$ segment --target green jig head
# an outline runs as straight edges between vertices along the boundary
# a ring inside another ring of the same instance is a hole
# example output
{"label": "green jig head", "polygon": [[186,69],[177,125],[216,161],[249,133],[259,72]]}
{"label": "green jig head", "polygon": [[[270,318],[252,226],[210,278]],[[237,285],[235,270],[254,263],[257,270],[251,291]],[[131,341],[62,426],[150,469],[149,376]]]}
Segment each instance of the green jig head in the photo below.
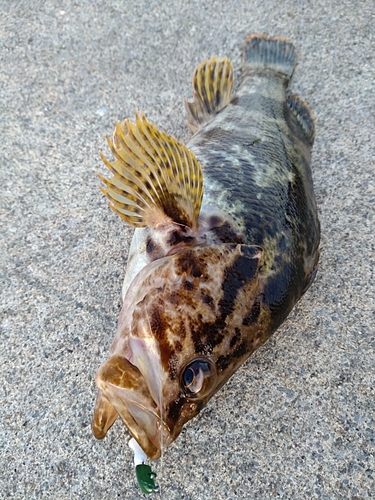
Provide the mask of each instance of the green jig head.
{"label": "green jig head", "polygon": [[136,474],[138,482],[142,492],[146,494],[150,494],[159,487],[155,483],[156,473],[152,472],[151,467],[145,464],[140,464],[136,466]]}

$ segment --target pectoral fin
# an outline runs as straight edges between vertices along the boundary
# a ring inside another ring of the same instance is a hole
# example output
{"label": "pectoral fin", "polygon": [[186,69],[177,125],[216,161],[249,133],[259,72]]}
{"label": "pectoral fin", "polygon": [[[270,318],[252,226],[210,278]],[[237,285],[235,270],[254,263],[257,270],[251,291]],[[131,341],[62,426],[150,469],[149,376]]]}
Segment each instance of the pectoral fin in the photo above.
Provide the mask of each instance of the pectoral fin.
{"label": "pectoral fin", "polygon": [[188,126],[194,133],[212,120],[215,115],[229,103],[233,84],[233,67],[229,59],[215,57],[202,63],[195,70],[192,83],[194,91],[194,100],[191,102],[185,100],[185,106],[188,118]]}
{"label": "pectoral fin", "polygon": [[203,182],[201,166],[195,156],[187,147],[165,133],[160,131],[143,116],[137,116],[135,125],[126,119],[122,124],[117,123],[114,134],[113,142],[107,137],[109,145],[116,159],[110,163],[101,153],[102,160],[114,175],[110,180],[98,175],[105,186],[100,188],[110,201],[109,206],[124,220],[133,226],[140,227],[152,226],[156,228],[168,222],[174,222],[196,229],[203,196]]}

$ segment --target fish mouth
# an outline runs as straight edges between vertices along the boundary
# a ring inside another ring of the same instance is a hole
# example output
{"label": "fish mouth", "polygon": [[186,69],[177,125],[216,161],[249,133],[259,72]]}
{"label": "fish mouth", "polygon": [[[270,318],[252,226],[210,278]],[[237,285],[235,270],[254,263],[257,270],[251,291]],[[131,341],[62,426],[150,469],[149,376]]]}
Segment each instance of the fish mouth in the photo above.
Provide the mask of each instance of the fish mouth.
{"label": "fish mouth", "polygon": [[152,397],[145,380],[139,369],[123,356],[115,355],[102,365],[96,376],[96,383],[100,390],[97,400],[92,425],[93,435],[99,439],[104,437],[119,414],[126,425],[130,433],[136,440],[150,459],[155,460],[160,458],[163,449],[167,447],[173,440],[170,430],[160,416],[160,406]]}

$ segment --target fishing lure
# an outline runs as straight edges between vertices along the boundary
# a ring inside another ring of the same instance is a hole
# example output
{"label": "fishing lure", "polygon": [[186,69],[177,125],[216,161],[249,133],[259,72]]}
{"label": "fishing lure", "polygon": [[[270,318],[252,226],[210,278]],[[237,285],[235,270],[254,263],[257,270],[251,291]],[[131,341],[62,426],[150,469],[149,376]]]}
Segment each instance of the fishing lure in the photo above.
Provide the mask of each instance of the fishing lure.
{"label": "fishing lure", "polygon": [[150,466],[145,463],[147,456],[134,438],[129,441],[129,447],[133,450],[134,454],[134,462],[136,469],[136,475],[138,483],[142,492],[146,494],[149,494],[158,489],[158,487],[155,483],[156,474],[152,470]]}

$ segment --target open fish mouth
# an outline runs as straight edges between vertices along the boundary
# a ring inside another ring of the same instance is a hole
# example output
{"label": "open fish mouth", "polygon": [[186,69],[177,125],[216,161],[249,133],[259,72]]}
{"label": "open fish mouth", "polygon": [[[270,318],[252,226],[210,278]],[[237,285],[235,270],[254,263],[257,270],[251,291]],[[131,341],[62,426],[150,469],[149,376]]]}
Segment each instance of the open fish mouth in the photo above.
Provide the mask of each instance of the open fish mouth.
{"label": "open fish mouth", "polygon": [[141,371],[127,359],[120,355],[114,355],[105,363],[101,367],[96,376],[96,383],[100,390],[97,400],[92,423],[92,429],[95,436],[99,439],[104,437],[119,414],[130,432],[151,460],[160,458],[163,448],[167,447],[173,440],[169,429],[160,416],[160,405],[155,402],[151,395]]}

